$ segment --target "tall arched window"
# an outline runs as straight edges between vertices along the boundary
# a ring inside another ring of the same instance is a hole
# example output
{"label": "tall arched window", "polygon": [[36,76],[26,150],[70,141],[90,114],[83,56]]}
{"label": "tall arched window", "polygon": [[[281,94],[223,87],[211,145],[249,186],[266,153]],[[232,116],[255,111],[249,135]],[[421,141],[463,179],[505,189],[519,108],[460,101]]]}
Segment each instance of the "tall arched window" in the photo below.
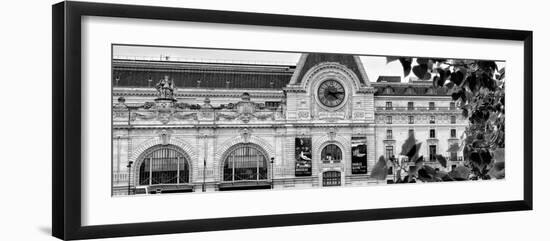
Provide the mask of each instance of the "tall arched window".
{"label": "tall arched window", "polygon": [[234,181],[257,180],[264,180],[268,179],[267,174],[268,173],[267,166],[267,157],[259,146],[252,144],[241,144],[229,150],[225,156],[223,174],[223,181]]}
{"label": "tall arched window", "polygon": [[178,147],[171,145],[158,145],[160,146],[155,146],[146,151],[139,169],[139,185],[171,184],[188,183],[189,181],[189,163],[186,156]]}
{"label": "tall arched window", "polygon": [[340,162],[342,159],[342,152],[340,148],[336,145],[334,144],[330,144],[326,146],[325,146],[322,151],[321,154],[321,158],[323,162]]}

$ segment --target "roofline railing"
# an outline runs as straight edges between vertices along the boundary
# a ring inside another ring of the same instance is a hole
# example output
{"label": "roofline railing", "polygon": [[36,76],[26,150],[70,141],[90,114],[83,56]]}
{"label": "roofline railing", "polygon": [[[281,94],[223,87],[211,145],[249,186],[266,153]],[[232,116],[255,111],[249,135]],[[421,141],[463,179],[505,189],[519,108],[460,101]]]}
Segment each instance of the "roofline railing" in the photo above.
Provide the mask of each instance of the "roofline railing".
{"label": "roofline railing", "polygon": [[114,55],[112,60],[126,60],[149,61],[177,62],[205,63],[228,64],[238,64],[261,65],[266,65],[289,66],[295,66],[298,64],[294,62],[274,61],[269,60],[255,61],[222,59],[192,58],[186,58],[169,56],[161,55],[159,57],[147,56],[132,56]]}

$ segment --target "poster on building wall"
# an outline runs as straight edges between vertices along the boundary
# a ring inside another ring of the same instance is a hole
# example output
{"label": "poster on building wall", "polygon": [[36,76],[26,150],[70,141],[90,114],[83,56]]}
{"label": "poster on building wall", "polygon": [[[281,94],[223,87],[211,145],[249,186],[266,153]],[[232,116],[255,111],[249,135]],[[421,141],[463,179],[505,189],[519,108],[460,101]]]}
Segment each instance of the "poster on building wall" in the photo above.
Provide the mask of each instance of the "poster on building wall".
{"label": "poster on building wall", "polygon": [[312,145],[311,138],[295,138],[295,157],[296,161],[295,168],[295,176],[312,176],[312,162],[311,147]]}
{"label": "poster on building wall", "polygon": [[352,165],[351,163],[352,170],[352,174],[366,174],[367,172],[367,152],[366,137],[352,137],[351,143],[352,145],[351,151],[352,157]]}

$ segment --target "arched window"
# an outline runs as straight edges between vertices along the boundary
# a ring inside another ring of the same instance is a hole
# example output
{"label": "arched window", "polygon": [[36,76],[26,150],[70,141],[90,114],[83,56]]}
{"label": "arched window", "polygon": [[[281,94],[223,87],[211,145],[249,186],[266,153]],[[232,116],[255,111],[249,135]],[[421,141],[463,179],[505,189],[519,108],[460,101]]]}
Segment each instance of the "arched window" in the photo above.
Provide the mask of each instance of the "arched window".
{"label": "arched window", "polygon": [[171,184],[188,183],[189,181],[189,164],[186,156],[178,147],[171,145],[161,145],[150,148],[148,151],[146,151],[139,169],[139,185]]}
{"label": "arched window", "polygon": [[336,145],[334,144],[330,144],[326,146],[325,146],[322,151],[321,154],[321,158],[323,162],[340,162],[342,159],[342,152],[340,148]]}
{"label": "arched window", "polygon": [[241,144],[229,150],[225,156],[223,174],[223,181],[235,181],[258,180],[264,180],[268,179],[267,161],[267,157],[259,146],[252,144]]}

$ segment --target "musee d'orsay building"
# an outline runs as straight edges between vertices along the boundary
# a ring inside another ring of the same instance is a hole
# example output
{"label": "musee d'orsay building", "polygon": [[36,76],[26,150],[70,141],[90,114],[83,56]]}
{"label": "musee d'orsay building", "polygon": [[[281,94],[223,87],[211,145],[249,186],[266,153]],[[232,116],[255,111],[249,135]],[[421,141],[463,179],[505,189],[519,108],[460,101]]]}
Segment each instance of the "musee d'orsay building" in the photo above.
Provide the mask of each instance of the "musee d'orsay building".
{"label": "musee d'orsay building", "polygon": [[[382,76],[375,80],[369,79],[359,56],[336,54],[303,54],[295,65],[224,64],[218,63],[113,59],[113,120],[112,145],[113,195],[149,193],[194,192],[272,188],[276,189],[366,185],[372,183],[386,183],[369,178],[370,172],[380,156],[401,158],[401,146],[412,135],[421,145],[419,152],[436,168],[449,170],[462,159],[457,143],[467,124],[446,89],[433,87],[431,82],[421,81],[402,82],[400,77]],[[449,165],[443,167],[434,159],[437,154],[447,157]]]}

